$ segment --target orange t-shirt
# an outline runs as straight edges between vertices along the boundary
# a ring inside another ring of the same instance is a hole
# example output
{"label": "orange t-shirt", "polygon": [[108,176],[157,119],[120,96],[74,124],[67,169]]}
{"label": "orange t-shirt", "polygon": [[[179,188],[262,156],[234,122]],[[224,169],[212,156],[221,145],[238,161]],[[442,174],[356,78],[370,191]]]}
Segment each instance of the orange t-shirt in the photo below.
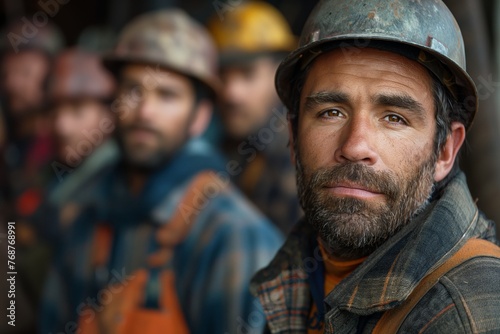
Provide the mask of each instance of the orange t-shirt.
{"label": "orange t-shirt", "polygon": [[[327,253],[321,244],[321,242],[318,242],[324,262],[325,270],[324,289],[326,297],[341,281],[355,270],[366,258],[366,257],[350,261],[333,260]],[[324,324],[322,319],[319,319],[316,303],[313,302],[310,311],[308,325],[308,334],[322,334],[324,329]]]}

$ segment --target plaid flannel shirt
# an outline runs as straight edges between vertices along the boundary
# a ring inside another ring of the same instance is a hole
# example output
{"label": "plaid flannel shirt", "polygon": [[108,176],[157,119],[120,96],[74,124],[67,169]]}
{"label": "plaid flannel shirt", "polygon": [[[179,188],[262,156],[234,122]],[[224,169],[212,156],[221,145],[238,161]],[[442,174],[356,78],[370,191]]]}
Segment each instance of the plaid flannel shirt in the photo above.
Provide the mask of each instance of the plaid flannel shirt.
{"label": "plaid flannel shirt", "polygon": [[[471,197],[463,174],[459,174],[449,183],[441,197],[430,204],[428,208],[366,259],[357,269],[325,297],[324,304],[326,313],[324,319],[325,333],[371,333],[383,313],[401,304],[425,276],[446,260],[470,238],[482,238],[496,243],[494,224],[480,215],[478,219],[473,219],[477,209]],[[482,257],[470,260],[447,273],[422,299],[407,317],[398,333],[467,333],[500,332],[500,260]],[[269,266],[258,273],[253,279],[251,288],[254,295],[258,296],[263,306],[268,331],[272,333],[307,333],[308,320],[312,299],[308,276],[323,265],[321,255],[315,242],[316,234],[307,223],[302,221],[296,227]]]}

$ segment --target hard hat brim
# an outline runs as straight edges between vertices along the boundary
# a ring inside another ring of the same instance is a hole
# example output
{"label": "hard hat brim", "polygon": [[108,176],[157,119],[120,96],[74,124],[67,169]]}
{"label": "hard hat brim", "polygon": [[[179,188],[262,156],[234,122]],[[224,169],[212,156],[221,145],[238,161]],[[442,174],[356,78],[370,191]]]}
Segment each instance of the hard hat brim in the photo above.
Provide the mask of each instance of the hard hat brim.
{"label": "hard hat brim", "polygon": [[[403,54],[397,51],[397,46],[401,47],[401,45],[424,52],[440,62],[447,69],[454,75],[457,92],[452,92],[457,100],[463,104],[464,109],[467,114],[465,127],[468,131],[471,125],[478,108],[479,101],[476,86],[469,74],[453,61],[432,48],[409,42],[396,38],[390,38],[388,35],[381,38],[368,34],[366,35],[358,34],[355,40],[352,35],[346,36],[340,35],[310,43],[303,46],[290,53],[280,64],[276,73],[275,80],[275,86],[279,96],[289,111],[294,112],[292,103],[294,91],[294,78],[321,54],[336,49],[344,47],[348,48],[353,47],[361,50],[364,48],[377,48],[382,43],[396,46],[389,49],[393,52]],[[374,47],[364,43],[360,46],[360,40],[367,41],[372,41],[376,42]],[[437,75],[438,79],[447,87],[451,84]],[[418,62],[423,66],[430,70],[428,66],[422,62]]]}
{"label": "hard hat brim", "polygon": [[110,54],[103,56],[102,61],[103,65],[117,78],[119,78],[120,70],[125,66],[129,64],[136,64],[149,65],[155,68],[158,66],[165,70],[174,72],[185,76],[193,80],[195,80],[201,83],[208,88],[211,96],[214,100],[217,99],[220,94],[222,85],[218,77],[212,77],[202,78],[186,71],[179,70],[175,64],[170,64],[167,62],[158,62],[137,57],[126,57]]}

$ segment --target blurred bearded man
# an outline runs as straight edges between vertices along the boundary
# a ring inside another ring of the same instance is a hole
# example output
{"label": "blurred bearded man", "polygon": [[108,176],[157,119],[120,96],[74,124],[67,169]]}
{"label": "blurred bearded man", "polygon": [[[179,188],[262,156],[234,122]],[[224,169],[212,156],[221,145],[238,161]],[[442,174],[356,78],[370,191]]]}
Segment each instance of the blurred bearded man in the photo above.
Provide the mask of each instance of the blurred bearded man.
{"label": "blurred bearded man", "polygon": [[210,21],[208,26],[220,51],[220,72],[222,86],[219,103],[224,134],[221,146],[229,160],[233,165],[233,180],[251,201],[277,226],[286,234],[292,226],[302,214],[296,192],[294,167],[290,162],[287,145],[289,141],[287,130],[286,111],[280,102],[273,85],[276,69],[286,53],[295,47],[296,41],[286,20],[280,12],[271,5],[260,1],[247,1],[226,12],[222,21],[218,15]]}

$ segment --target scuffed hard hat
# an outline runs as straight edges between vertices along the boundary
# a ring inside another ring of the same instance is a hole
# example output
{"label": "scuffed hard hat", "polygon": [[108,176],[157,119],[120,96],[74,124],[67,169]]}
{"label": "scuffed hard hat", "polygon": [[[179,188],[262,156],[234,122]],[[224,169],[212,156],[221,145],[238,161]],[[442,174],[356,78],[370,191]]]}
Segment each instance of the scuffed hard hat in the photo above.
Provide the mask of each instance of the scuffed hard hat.
{"label": "scuffed hard hat", "polygon": [[287,107],[292,111],[293,90],[294,78],[302,71],[320,54],[336,48],[345,48],[346,52],[357,52],[365,47],[373,47],[401,54],[420,63],[432,72],[447,88],[458,102],[462,104],[466,116],[464,125],[469,129],[478,107],[478,99],[476,86],[466,71],[464,43],[460,29],[452,14],[441,0],[428,0],[422,1],[406,0],[324,0],[318,3],[311,13],[303,29],[298,48],[286,57],[278,68],[276,76],[276,86],[278,94]]}
{"label": "scuffed hard hat", "polygon": [[113,76],[102,65],[99,56],[76,48],[72,48],[61,53],[55,60],[52,77],[49,82],[48,96],[51,101],[55,101],[67,99],[92,98],[106,101],[113,98],[115,87],[115,82]]}
{"label": "scuffed hard hat", "polygon": [[180,9],[158,11],[141,15],[128,24],[123,30],[118,39],[117,45],[112,53],[104,57],[104,64],[115,73],[118,66],[128,63],[143,63],[161,67],[172,70],[196,79],[203,83],[215,94],[219,90],[220,84],[218,77],[217,52],[214,42],[206,29]]}

